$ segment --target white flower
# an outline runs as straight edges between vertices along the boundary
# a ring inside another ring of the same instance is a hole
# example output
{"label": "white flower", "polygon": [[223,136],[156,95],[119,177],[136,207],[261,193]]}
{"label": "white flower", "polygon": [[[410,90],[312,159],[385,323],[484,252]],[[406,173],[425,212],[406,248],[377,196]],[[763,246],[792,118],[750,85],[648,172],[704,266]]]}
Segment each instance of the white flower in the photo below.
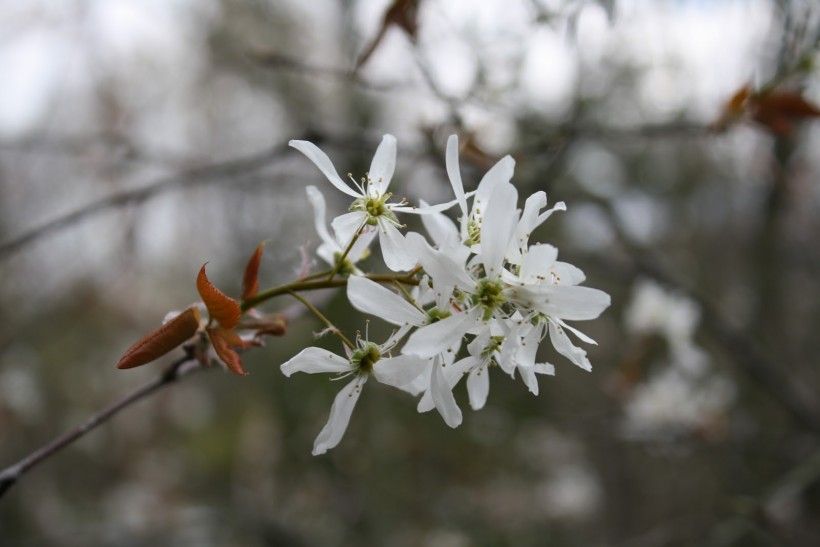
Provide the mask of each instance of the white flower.
{"label": "white flower", "polygon": [[[364,277],[352,276],[348,279],[347,293],[350,303],[358,310],[380,318],[400,328],[393,338],[400,338],[413,327],[419,327],[433,323],[449,316],[450,312],[445,303],[435,303],[431,308],[424,310],[421,303],[427,300],[424,290],[428,279],[423,277],[417,297],[410,301],[390,290]],[[429,358],[425,373],[419,376],[413,384],[405,386],[405,390],[415,395],[424,392],[426,397],[430,398],[450,428],[461,424],[461,414],[451,392],[452,388],[440,377],[442,373],[440,369],[452,365],[461,344],[460,338],[453,346],[447,348],[439,354]]]}
{"label": "white flower", "polygon": [[381,346],[365,340],[357,340],[357,347],[352,350],[345,346],[346,358],[317,347],[306,348],[281,366],[282,372],[288,377],[295,372],[337,374],[337,380],[352,375],[352,380],[338,393],[333,403],[328,421],[315,439],[312,455],[319,455],[338,445],[344,434],[363,386],[371,375],[381,383],[402,389],[412,384],[417,377],[423,373],[427,364],[426,360],[408,355],[401,355],[394,357],[386,356],[398,340],[393,336]]}
{"label": "white flower", "polygon": [[512,298],[529,311],[519,323],[517,337],[539,341],[547,330],[554,349],[584,370],[592,370],[585,350],[574,345],[565,331],[569,331],[586,343],[595,344],[594,340],[567,324],[564,320],[587,320],[597,318],[610,303],[609,295],[599,290],[577,285],[586,279],[582,271],[568,263],[557,261],[558,249],[551,245],[542,244],[529,247],[522,256],[518,275],[505,270],[504,279],[511,287]]}
{"label": "white flower", "polygon": [[[448,139],[445,159],[447,173],[462,214],[460,218],[460,237],[462,242],[470,248],[480,243],[480,234],[483,220],[489,200],[496,187],[510,182],[514,172],[515,162],[511,156],[505,156],[489,169],[480,182],[473,196],[472,207],[468,209],[467,198],[471,194],[465,194],[461,177],[458,154],[459,145],[457,135],[451,135]],[[425,222],[425,227],[429,232],[430,228]]]}
{"label": "white flower", "polygon": [[339,260],[342,259],[347,242],[342,243],[336,238],[331,236],[327,229],[325,222],[326,205],[324,197],[316,187],[311,185],[306,187],[306,192],[314,212],[314,220],[315,228],[322,242],[317,249],[317,254],[332,267],[338,268],[338,274],[362,273],[355,265],[369,255],[369,246],[376,235],[375,231],[369,231],[362,234],[353,245],[344,259],[343,263],[339,265]]}
{"label": "white flower", "polygon": [[350,212],[335,218],[331,223],[338,241],[346,246],[356,235],[366,231],[378,231],[380,245],[385,263],[392,271],[403,271],[411,269],[416,263],[415,257],[409,253],[402,234],[399,230],[401,226],[396,214],[400,212],[426,214],[440,211],[452,206],[455,202],[422,209],[407,206],[405,201],[391,202],[392,194],[387,191],[395,169],[396,159],[396,138],[389,134],[384,136],[375,153],[368,173],[360,182],[350,177],[355,189],[348,185],[340,178],[328,156],[316,146],[308,141],[292,140],[288,144],[301,152],[317,166],[334,187],[354,199],[350,207]]}

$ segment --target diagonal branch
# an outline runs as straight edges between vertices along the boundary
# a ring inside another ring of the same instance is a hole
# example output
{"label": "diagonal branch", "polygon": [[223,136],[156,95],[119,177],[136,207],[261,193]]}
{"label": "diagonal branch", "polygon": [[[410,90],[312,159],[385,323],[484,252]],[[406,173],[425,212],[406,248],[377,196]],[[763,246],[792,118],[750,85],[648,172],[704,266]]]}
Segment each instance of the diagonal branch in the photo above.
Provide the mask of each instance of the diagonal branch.
{"label": "diagonal branch", "polygon": [[167,386],[188,375],[199,370],[204,370],[189,350],[183,355],[172,362],[159,376],[131,392],[90,417],[86,421],[61,435],[0,472],[0,498],[10,488],[29,470],[60,451],[109,420],[123,410]]}
{"label": "diagonal branch", "polygon": [[282,157],[288,148],[285,142],[265,151],[237,159],[195,167],[169,176],[164,176],[141,188],[115,194],[90,203],[72,212],[52,220],[19,235],[12,239],[0,244],[0,262],[29,244],[69,226],[108,210],[143,203],[164,192],[180,188],[202,185],[216,182],[224,178],[238,175],[261,168]]}

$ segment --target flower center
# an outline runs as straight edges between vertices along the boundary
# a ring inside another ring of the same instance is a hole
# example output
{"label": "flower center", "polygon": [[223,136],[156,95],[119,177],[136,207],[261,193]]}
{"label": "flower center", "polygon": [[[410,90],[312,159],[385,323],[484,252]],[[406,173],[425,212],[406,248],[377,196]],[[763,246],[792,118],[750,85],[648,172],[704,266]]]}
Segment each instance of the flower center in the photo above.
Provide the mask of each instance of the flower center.
{"label": "flower center", "polygon": [[482,357],[487,358],[491,357],[495,352],[499,351],[504,340],[504,336],[491,336],[489,342],[482,351],[481,354]]}
{"label": "flower center", "polygon": [[438,308],[433,308],[427,311],[427,316],[430,324],[434,323],[447,318],[452,315],[450,311],[446,310],[442,310]]}
{"label": "flower center", "polygon": [[469,218],[467,225],[467,238],[465,242],[466,246],[471,246],[480,243],[481,239],[481,222],[480,213],[477,213]]}
{"label": "flower center", "polygon": [[342,252],[336,252],[333,254],[334,266],[336,269],[338,275],[345,277],[350,275],[355,272],[355,267],[353,263],[350,259],[346,257],[342,259]]}
{"label": "flower center", "polygon": [[386,193],[379,196],[362,197],[355,200],[349,209],[352,211],[359,211],[367,214],[367,224],[372,226],[377,224],[379,218],[384,216],[390,218],[396,218],[388,207],[386,203],[392,195],[391,193]]}
{"label": "flower center", "polygon": [[503,286],[500,281],[487,278],[483,278],[478,281],[476,292],[472,296],[472,302],[474,306],[480,306],[484,309],[483,318],[485,321],[490,319],[494,311],[502,306],[507,301],[503,294]]}
{"label": "flower center", "polygon": [[362,346],[354,351],[350,358],[350,362],[354,370],[361,374],[367,374],[371,373],[375,364],[381,357],[381,353],[377,345],[371,342],[364,342]]}

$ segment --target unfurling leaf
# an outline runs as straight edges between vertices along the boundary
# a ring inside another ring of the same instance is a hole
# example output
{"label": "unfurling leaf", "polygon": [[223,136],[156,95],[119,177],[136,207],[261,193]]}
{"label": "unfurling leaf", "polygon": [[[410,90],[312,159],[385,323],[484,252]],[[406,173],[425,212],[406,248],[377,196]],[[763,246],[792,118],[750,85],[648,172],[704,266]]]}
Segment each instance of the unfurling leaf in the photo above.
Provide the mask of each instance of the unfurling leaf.
{"label": "unfurling leaf", "polygon": [[207,330],[208,335],[215,351],[220,360],[227,366],[230,371],[238,375],[248,375],[244,369],[239,355],[233,348],[242,348],[246,346],[245,342],[232,330],[220,328],[212,328]]}
{"label": "unfurling leaf", "polygon": [[192,306],[167,322],[158,329],[148,334],[130,347],[117,363],[117,369],[127,369],[137,367],[149,363],[166,354],[181,345],[195,334],[199,328],[200,320],[199,311]]}
{"label": "unfurling leaf", "polygon": [[264,242],[259,244],[247,263],[243,278],[242,301],[247,300],[255,296],[259,288],[258,274],[262,256],[264,249]]}
{"label": "unfurling leaf", "polygon": [[240,319],[241,313],[241,309],[238,302],[224,294],[209,281],[206,274],[206,265],[203,265],[198,275],[196,283],[198,292],[208,310],[210,318],[216,320],[224,329],[231,329],[237,325]]}

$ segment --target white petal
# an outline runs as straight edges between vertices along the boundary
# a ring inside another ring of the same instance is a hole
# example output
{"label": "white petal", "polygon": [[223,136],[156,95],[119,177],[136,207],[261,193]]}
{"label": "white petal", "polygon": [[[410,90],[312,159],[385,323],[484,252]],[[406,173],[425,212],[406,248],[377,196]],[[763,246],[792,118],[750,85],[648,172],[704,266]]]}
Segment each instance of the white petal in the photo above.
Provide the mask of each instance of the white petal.
{"label": "white petal", "polygon": [[518,368],[522,380],[532,394],[537,396],[539,393],[539,386],[537,380],[536,373],[534,367],[532,368]]}
{"label": "white petal", "polygon": [[536,225],[536,227],[544,223],[554,212],[559,211],[566,211],[566,206],[563,201],[559,201],[551,208],[544,212],[539,215]]}
{"label": "white petal", "polygon": [[[420,205],[419,207],[405,206],[390,205],[390,209],[393,211],[422,215],[426,215],[430,214],[439,213],[449,209],[460,202],[457,199],[434,205]],[[464,194],[466,198],[473,196],[475,191]]]}
{"label": "white petal", "polygon": [[505,183],[496,187],[488,201],[481,228],[481,259],[488,277],[500,276],[504,257],[507,251],[517,223],[516,207],[517,191],[511,184]]}
{"label": "white petal", "polygon": [[519,276],[526,283],[537,283],[549,280],[550,269],[554,264],[558,254],[558,249],[552,245],[546,244],[540,244],[529,247],[522,260],[521,269]]}
{"label": "white petal", "polygon": [[406,271],[412,269],[417,262],[415,255],[411,251],[406,242],[404,237],[394,225],[389,222],[384,220],[380,220],[378,225],[379,229],[379,240],[382,252],[383,259],[387,267],[393,271]]}
{"label": "white petal", "polygon": [[537,293],[545,299],[537,304],[537,308],[545,314],[567,320],[591,320],[597,318],[611,303],[609,295],[602,291],[590,287],[553,285],[544,287],[536,287]]}
{"label": "white petal", "polygon": [[466,271],[463,262],[455,260],[465,257],[469,250],[465,252],[450,250],[446,253],[433,249],[421,235],[415,232],[409,232],[405,239],[412,252],[417,258],[424,270],[430,277],[436,290],[440,292],[456,287],[470,291],[474,286],[474,282]]}
{"label": "white petal", "polygon": [[289,145],[301,152],[317,166],[331,183],[338,189],[348,195],[355,198],[359,197],[359,194],[352,189],[340,178],[331,161],[326,154],[313,144],[307,141],[295,140],[290,140]]}
{"label": "white petal", "polygon": [[592,367],[590,362],[584,350],[574,345],[560,326],[550,322],[549,327],[550,340],[557,352],[565,356],[572,362],[581,368],[587,371],[591,371]]}
{"label": "white petal", "polygon": [[342,438],[349,423],[350,418],[360,395],[362,387],[367,380],[367,376],[358,376],[344,387],[336,396],[327,422],[316,438],[312,453],[315,457],[338,445]]}
{"label": "white petal", "polygon": [[434,364],[431,376],[431,396],[436,408],[448,426],[455,428],[461,424],[462,418],[462,413],[456,402],[451,389],[445,376],[444,371],[438,360]]}
{"label": "white petal", "polygon": [[331,266],[334,266],[335,262],[334,256],[336,252],[341,252],[341,249],[339,249],[337,244],[334,243],[333,245],[327,244],[321,244],[317,249],[317,255],[321,258]]}
{"label": "white petal", "polygon": [[472,410],[480,410],[485,405],[489,391],[489,372],[488,367],[476,367],[469,372],[467,383],[467,389]]}
{"label": "white petal", "polygon": [[410,336],[402,349],[402,353],[417,355],[423,357],[432,357],[444,351],[458,342],[474,324],[475,320],[467,312],[458,312],[442,320],[419,328]]}
{"label": "white petal", "polygon": [[365,223],[367,215],[363,212],[359,211],[354,211],[339,216],[333,219],[331,225],[335,233],[337,242],[343,249],[347,247],[353,237],[362,227]]}
{"label": "white petal", "polygon": [[369,247],[376,236],[377,232],[378,231],[367,225],[362,231],[359,237],[353,245],[348,254],[348,259],[354,264],[355,264],[362,260],[369,251]]}
{"label": "white petal", "polygon": [[537,221],[540,210],[547,205],[547,197],[544,191],[539,191],[529,196],[526,201],[517,228],[516,233],[519,240],[525,246],[528,239],[532,232],[537,226]]}
{"label": "white petal", "polygon": [[379,196],[383,194],[388,187],[394,173],[396,162],[396,140],[394,136],[386,133],[383,137],[376,151],[372,160],[368,176]]}
{"label": "white petal", "polygon": [[373,281],[359,276],[352,276],[348,279],[347,290],[347,296],[353,306],[360,311],[380,318],[395,325],[401,326],[408,324],[419,326],[425,323],[426,315],[409,303],[403,297]]}
{"label": "white petal", "polygon": [[554,365],[547,363],[537,363],[534,367],[534,371],[538,374],[548,375],[553,376],[555,375],[555,369]]}
{"label": "white petal", "polygon": [[560,261],[556,261],[552,268],[555,280],[555,284],[564,285],[577,285],[584,282],[586,278],[584,272],[578,268],[568,263]]}
{"label": "white petal", "polygon": [[[460,244],[460,238],[458,229],[451,219],[441,213],[431,213],[433,214],[422,215],[421,219],[425,229],[439,249],[448,248]],[[422,205],[427,206],[422,200]]]}
{"label": "white petal", "polygon": [[485,212],[489,200],[497,187],[510,182],[514,172],[515,162],[511,156],[505,156],[492,167],[487,172],[481,180],[476,190],[473,205],[473,210],[478,210]]}
{"label": "white petal", "polygon": [[376,363],[373,368],[373,374],[379,382],[395,387],[404,388],[410,384],[420,376],[424,371],[430,360],[411,355],[401,355],[395,357],[383,358]]}
{"label": "white petal", "polygon": [[348,360],[329,351],[315,347],[308,347],[292,358],[280,366],[281,371],[287,376],[291,376],[294,372],[317,373],[336,373],[347,372],[352,369]]}
{"label": "white petal", "polygon": [[571,332],[576,336],[582,341],[589,344],[597,345],[596,341],[579,330],[559,319],[557,322],[565,329]]}
{"label": "white petal", "polygon": [[311,185],[306,187],[306,192],[309,200],[314,211],[314,222],[315,228],[323,243],[328,244],[336,244],[335,240],[330,235],[325,224],[326,204],[324,197],[320,191],[314,186]]}
{"label": "white petal", "polygon": [[460,173],[459,160],[459,147],[457,135],[452,135],[448,138],[446,150],[446,170],[456,198],[458,202],[464,218],[466,218],[468,214],[467,204],[464,192],[463,184]]}

